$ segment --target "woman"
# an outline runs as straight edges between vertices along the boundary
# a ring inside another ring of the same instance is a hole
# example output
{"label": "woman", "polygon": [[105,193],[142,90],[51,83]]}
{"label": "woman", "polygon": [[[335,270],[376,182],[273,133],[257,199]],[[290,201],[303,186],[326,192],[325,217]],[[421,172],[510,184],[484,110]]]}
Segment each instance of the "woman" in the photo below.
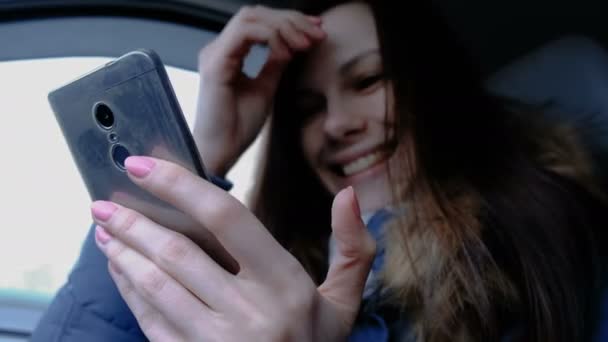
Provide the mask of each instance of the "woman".
{"label": "woman", "polygon": [[[480,78],[429,4],[411,1],[397,13],[385,1],[307,1],[302,13],[257,7],[242,9],[201,55],[201,91],[195,135],[208,168],[223,176],[258,133],[272,108],[267,154],[253,202],[254,215],[228,195],[174,165],[146,157],[131,157],[125,162],[131,178],[138,185],[184,210],[214,233],[239,264],[239,269],[228,273],[189,240],[127,209],[106,201],[93,203],[97,245],[110,260],[110,274],[146,336],[152,340],[301,340],[326,341],[350,339],[441,341],[588,341],[593,334],[598,299],[603,285],[600,248],[605,239],[600,215],[605,206],[593,192],[583,156],[574,164],[560,154],[577,142],[512,110],[519,105],[489,96],[481,89]],[[253,43],[268,43],[271,55],[257,79],[246,79],[240,72],[242,60]],[[387,213],[372,237],[359,217],[364,216],[369,226],[378,212]]]}

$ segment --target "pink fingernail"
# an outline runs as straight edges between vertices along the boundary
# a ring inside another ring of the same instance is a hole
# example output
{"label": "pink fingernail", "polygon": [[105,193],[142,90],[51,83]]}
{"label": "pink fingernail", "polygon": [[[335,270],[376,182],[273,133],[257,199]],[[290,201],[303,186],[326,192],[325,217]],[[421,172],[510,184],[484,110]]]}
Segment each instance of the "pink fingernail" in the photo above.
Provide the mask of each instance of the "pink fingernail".
{"label": "pink fingernail", "polygon": [[112,238],[112,237],[104,228],[100,226],[96,226],[95,231],[95,239],[103,245],[107,244]]}
{"label": "pink fingernail", "polygon": [[155,161],[149,158],[145,157],[135,156],[130,156],[125,161],[125,166],[128,172],[134,176],[140,178],[147,176],[154,167],[156,165]]}
{"label": "pink fingernail", "polygon": [[102,221],[106,221],[110,219],[110,218],[117,209],[117,208],[113,203],[105,201],[97,201],[92,204],[91,209],[93,216],[98,220]]}

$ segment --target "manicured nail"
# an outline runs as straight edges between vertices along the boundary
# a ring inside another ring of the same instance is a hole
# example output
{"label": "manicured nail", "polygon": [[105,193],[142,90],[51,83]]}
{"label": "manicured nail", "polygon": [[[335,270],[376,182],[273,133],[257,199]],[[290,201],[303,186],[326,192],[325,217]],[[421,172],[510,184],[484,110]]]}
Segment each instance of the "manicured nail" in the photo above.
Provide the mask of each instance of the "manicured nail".
{"label": "manicured nail", "polygon": [[117,209],[117,208],[113,203],[105,201],[97,201],[92,204],[91,209],[93,216],[98,220],[102,221],[106,221],[110,219],[110,218]]}
{"label": "manicured nail", "polygon": [[146,157],[134,156],[130,156],[125,161],[125,166],[128,172],[134,176],[140,178],[147,176],[156,164],[152,159]]}
{"label": "manicured nail", "polygon": [[104,228],[100,226],[96,226],[95,231],[95,237],[97,241],[103,245],[104,245],[112,239],[112,237]]}
{"label": "manicured nail", "polygon": [[357,197],[353,187],[351,186],[349,186],[350,192],[351,192],[352,200],[353,211],[356,216],[359,217],[361,216],[361,212]]}

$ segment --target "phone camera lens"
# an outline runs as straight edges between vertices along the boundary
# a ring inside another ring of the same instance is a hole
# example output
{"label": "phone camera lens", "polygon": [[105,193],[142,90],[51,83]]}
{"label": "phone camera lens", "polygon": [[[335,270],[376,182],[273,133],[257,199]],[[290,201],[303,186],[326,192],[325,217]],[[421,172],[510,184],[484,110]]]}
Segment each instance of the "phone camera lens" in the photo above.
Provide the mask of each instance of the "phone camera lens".
{"label": "phone camera lens", "polygon": [[113,126],[114,122],[114,115],[112,111],[107,105],[100,103],[95,108],[95,118],[100,125],[105,129],[109,129]]}
{"label": "phone camera lens", "polygon": [[118,144],[114,145],[111,152],[112,156],[113,159],[115,163],[120,169],[125,170],[125,161],[130,155],[130,153],[126,147],[122,145]]}

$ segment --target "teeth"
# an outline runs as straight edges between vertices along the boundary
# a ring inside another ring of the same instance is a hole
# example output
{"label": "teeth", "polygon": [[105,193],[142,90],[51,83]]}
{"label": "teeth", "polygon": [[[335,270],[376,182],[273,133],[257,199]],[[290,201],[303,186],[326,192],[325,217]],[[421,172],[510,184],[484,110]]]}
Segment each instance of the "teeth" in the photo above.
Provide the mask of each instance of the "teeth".
{"label": "teeth", "polygon": [[349,176],[362,171],[376,163],[382,158],[383,154],[380,152],[375,152],[370,154],[369,154],[343,166],[343,171],[346,176]]}

